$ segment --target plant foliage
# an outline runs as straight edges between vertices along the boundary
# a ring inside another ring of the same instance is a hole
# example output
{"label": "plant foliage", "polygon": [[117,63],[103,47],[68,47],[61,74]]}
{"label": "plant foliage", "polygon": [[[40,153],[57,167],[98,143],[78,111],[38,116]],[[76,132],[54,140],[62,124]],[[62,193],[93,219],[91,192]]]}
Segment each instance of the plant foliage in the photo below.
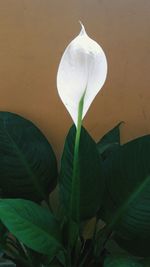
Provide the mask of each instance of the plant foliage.
{"label": "plant foliage", "polygon": [[[30,121],[12,113],[6,112],[0,112],[0,186],[1,190],[0,209],[0,247],[3,257],[10,257],[18,266],[57,267],[91,267],[95,266],[112,267],[148,267],[150,263],[149,259],[150,251],[150,135],[144,136],[131,141],[121,146],[120,141],[120,123],[102,137],[98,143],[94,141],[85,128],[81,127],[77,166],[77,176],[75,187],[73,189],[73,175],[76,128],[73,124],[67,135],[62,156],[60,170],[57,175],[57,161],[51,146],[39,129]],[[52,208],[49,198],[52,191],[57,199],[54,189],[56,184],[59,192],[57,201],[60,209]],[[72,202],[72,190],[74,190],[74,197]]]}
{"label": "plant foliage", "polygon": [[39,202],[40,201],[48,197],[48,194],[53,190],[56,183],[57,175],[57,165],[56,158],[53,151],[51,146],[47,140],[38,128],[30,121],[25,119],[18,115],[7,112],[0,112],[0,180],[0,184],[2,197],[11,198],[23,198]]}

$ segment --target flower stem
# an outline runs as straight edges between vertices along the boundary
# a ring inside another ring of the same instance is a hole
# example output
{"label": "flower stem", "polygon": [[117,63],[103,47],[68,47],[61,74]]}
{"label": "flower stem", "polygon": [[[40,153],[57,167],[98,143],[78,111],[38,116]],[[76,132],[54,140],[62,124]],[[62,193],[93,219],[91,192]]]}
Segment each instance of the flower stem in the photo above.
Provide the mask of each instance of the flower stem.
{"label": "flower stem", "polygon": [[79,166],[79,151],[80,139],[82,123],[82,115],[83,111],[84,99],[85,93],[84,93],[79,103],[78,110],[78,117],[76,133],[74,149],[73,168],[72,180],[71,191],[70,208],[69,215],[69,219],[68,238],[68,265],[66,266],[70,267],[71,265],[71,250],[72,248],[75,244],[77,239],[78,231],[78,229],[76,233],[75,227],[75,223],[79,224],[79,211],[80,213],[79,206],[80,201],[79,196],[80,189]]}
{"label": "flower stem", "polygon": [[80,139],[82,123],[82,115],[83,111],[84,99],[85,93],[84,93],[79,103],[78,110],[78,117],[76,133],[74,151],[73,170],[72,180],[71,197],[71,209],[70,207],[71,217],[74,216],[77,222],[79,221],[79,201],[80,201],[78,192],[80,191],[80,186],[79,173],[80,172],[79,167],[79,153]]}

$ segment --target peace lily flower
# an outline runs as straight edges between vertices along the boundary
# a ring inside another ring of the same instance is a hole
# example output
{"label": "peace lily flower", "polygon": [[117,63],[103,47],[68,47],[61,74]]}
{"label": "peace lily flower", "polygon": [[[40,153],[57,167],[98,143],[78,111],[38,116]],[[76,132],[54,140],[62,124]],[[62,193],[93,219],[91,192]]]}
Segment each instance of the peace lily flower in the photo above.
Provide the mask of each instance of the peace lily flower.
{"label": "peace lily flower", "polygon": [[81,30],[79,34],[67,47],[61,59],[58,70],[57,77],[57,86],[59,95],[62,101],[66,107],[72,118],[77,127],[78,115],[78,109],[80,100],[84,96],[83,110],[82,115],[82,119],[83,119],[89,108],[93,100],[99,91],[102,87],[106,79],[107,71],[107,61],[104,52],[97,42],[91,39],[87,34],[82,23],[81,26]]}

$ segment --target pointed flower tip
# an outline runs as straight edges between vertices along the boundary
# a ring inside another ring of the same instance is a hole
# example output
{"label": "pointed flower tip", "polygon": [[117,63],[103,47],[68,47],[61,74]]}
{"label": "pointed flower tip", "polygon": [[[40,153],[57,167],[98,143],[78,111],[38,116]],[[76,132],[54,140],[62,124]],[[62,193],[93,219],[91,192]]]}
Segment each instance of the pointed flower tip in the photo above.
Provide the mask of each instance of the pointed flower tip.
{"label": "pointed flower tip", "polygon": [[81,35],[86,34],[85,28],[82,22],[79,20],[79,22],[81,26],[80,36]]}

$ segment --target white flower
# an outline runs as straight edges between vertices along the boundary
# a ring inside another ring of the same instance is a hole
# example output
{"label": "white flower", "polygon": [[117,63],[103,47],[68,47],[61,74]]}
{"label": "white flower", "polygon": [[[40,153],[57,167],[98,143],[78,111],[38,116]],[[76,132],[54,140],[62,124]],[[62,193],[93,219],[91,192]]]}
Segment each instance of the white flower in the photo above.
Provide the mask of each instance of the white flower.
{"label": "white flower", "polygon": [[104,52],[97,42],[91,39],[87,34],[83,25],[81,24],[82,28],[79,34],[67,47],[61,59],[57,75],[57,85],[59,96],[69,112],[75,124],[77,125],[78,115],[78,106],[81,99],[85,92],[82,120],[89,108],[93,100],[99,91],[102,87],[105,81],[107,73],[107,61]]}

